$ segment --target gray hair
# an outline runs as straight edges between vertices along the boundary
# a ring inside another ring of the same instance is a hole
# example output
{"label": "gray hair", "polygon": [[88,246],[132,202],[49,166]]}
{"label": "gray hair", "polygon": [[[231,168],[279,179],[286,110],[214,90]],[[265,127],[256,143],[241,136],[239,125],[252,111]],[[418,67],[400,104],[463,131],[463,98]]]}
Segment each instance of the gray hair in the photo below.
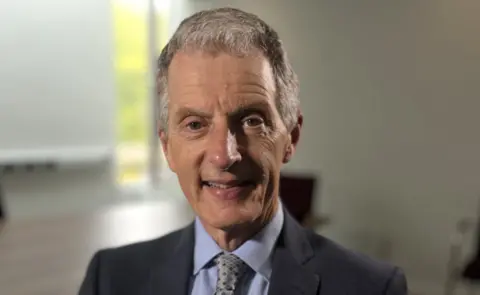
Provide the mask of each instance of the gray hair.
{"label": "gray hair", "polygon": [[170,40],[163,49],[158,60],[157,91],[159,99],[157,116],[159,129],[167,131],[168,125],[168,101],[167,76],[169,66],[176,53],[180,51],[197,50],[215,53],[220,52],[244,56],[256,49],[263,53],[268,60],[272,68],[276,86],[276,107],[284,123],[288,130],[294,127],[298,116],[299,105],[297,76],[293,70],[277,32],[257,16],[234,8],[220,8],[207,10],[196,13],[182,21]]}

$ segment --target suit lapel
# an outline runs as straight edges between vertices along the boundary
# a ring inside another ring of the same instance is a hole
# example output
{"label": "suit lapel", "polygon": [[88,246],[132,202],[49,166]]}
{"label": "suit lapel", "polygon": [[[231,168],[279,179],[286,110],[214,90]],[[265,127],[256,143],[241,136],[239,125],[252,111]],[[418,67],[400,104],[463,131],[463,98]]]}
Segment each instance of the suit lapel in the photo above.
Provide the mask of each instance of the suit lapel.
{"label": "suit lapel", "polygon": [[169,260],[164,262],[160,261],[156,263],[156,265],[151,272],[151,285],[149,295],[161,295],[165,294],[172,295],[187,295],[189,292],[190,281],[192,273],[193,261],[194,235],[194,227],[193,223],[182,231],[181,236],[177,245],[172,245],[172,254]]}
{"label": "suit lapel", "polygon": [[[311,261],[314,259],[314,254],[305,231],[285,210],[285,218],[282,231],[273,254],[272,274],[268,295],[314,295],[319,293],[320,283],[320,276],[314,273]],[[182,231],[181,236],[177,245],[172,245],[174,248],[170,259],[164,262],[160,261],[155,263],[155,267],[151,271],[149,295],[160,295],[164,294],[173,295],[187,295],[190,290],[190,282],[192,273],[193,261],[194,237],[194,225],[193,223]]]}
{"label": "suit lapel", "polygon": [[319,275],[315,274],[311,268],[310,262],[314,256],[314,253],[309,242],[304,229],[285,211],[285,219],[283,229],[275,250],[273,257],[272,273],[268,295],[314,295],[319,293],[320,283],[320,279]]}

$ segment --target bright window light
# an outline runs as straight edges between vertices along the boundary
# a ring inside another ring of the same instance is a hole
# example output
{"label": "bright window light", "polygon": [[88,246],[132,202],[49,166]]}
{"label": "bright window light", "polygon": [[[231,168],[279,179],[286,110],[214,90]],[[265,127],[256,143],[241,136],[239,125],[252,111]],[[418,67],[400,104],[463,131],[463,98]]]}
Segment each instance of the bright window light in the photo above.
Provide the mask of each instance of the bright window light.
{"label": "bright window light", "polygon": [[[148,12],[149,2],[136,0],[113,0],[113,5],[115,40],[115,69],[117,104],[117,114],[116,118],[118,182],[122,184],[145,181],[148,177],[150,158],[149,134],[153,123],[150,114],[152,107],[148,89],[149,85],[149,70],[147,62],[149,61],[148,38],[149,34],[148,19]],[[157,24],[155,30],[158,41],[158,55],[167,41],[169,8],[170,10],[170,1],[158,0],[155,3]]]}

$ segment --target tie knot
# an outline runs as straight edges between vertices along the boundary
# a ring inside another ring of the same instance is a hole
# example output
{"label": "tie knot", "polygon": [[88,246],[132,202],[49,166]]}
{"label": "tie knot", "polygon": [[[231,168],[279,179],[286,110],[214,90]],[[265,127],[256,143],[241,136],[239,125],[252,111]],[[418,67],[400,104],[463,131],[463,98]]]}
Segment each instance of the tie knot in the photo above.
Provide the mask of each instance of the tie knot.
{"label": "tie knot", "polygon": [[222,253],[215,258],[214,261],[218,269],[218,277],[216,290],[216,294],[232,294],[234,293],[229,293],[234,291],[241,276],[246,272],[247,266],[239,257],[233,254],[229,253]]}
{"label": "tie knot", "polygon": [[245,267],[247,265],[243,262],[244,261],[234,254],[230,253],[221,253],[214,259],[215,263],[219,268],[226,269],[240,269]]}

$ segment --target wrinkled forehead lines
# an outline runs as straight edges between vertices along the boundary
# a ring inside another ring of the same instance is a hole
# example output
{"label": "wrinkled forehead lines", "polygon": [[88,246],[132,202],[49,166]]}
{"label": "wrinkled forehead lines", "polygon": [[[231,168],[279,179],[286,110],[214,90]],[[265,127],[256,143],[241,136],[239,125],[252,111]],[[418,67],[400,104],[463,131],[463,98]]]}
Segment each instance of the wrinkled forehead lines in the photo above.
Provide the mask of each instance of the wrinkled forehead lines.
{"label": "wrinkled forehead lines", "polygon": [[169,91],[175,91],[183,87],[175,87],[181,85],[190,84],[193,86],[197,85],[208,86],[214,86],[218,89],[227,89],[230,87],[243,84],[248,85],[253,85],[258,84],[270,91],[275,91],[275,86],[272,69],[267,59],[260,55],[254,55],[241,58],[227,54],[223,54],[216,56],[198,52],[188,54],[180,52],[175,55],[169,68],[168,73],[168,86],[173,88]]}
{"label": "wrinkled forehead lines", "polygon": [[178,54],[172,63],[169,82],[169,94],[172,108],[181,107],[198,108],[208,111],[219,110],[223,112],[231,112],[243,107],[263,101],[264,103],[274,105],[275,97],[275,84],[273,80],[273,74],[269,65],[265,58],[257,57],[240,58],[227,55],[220,57],[210,57],[212,56]]}

